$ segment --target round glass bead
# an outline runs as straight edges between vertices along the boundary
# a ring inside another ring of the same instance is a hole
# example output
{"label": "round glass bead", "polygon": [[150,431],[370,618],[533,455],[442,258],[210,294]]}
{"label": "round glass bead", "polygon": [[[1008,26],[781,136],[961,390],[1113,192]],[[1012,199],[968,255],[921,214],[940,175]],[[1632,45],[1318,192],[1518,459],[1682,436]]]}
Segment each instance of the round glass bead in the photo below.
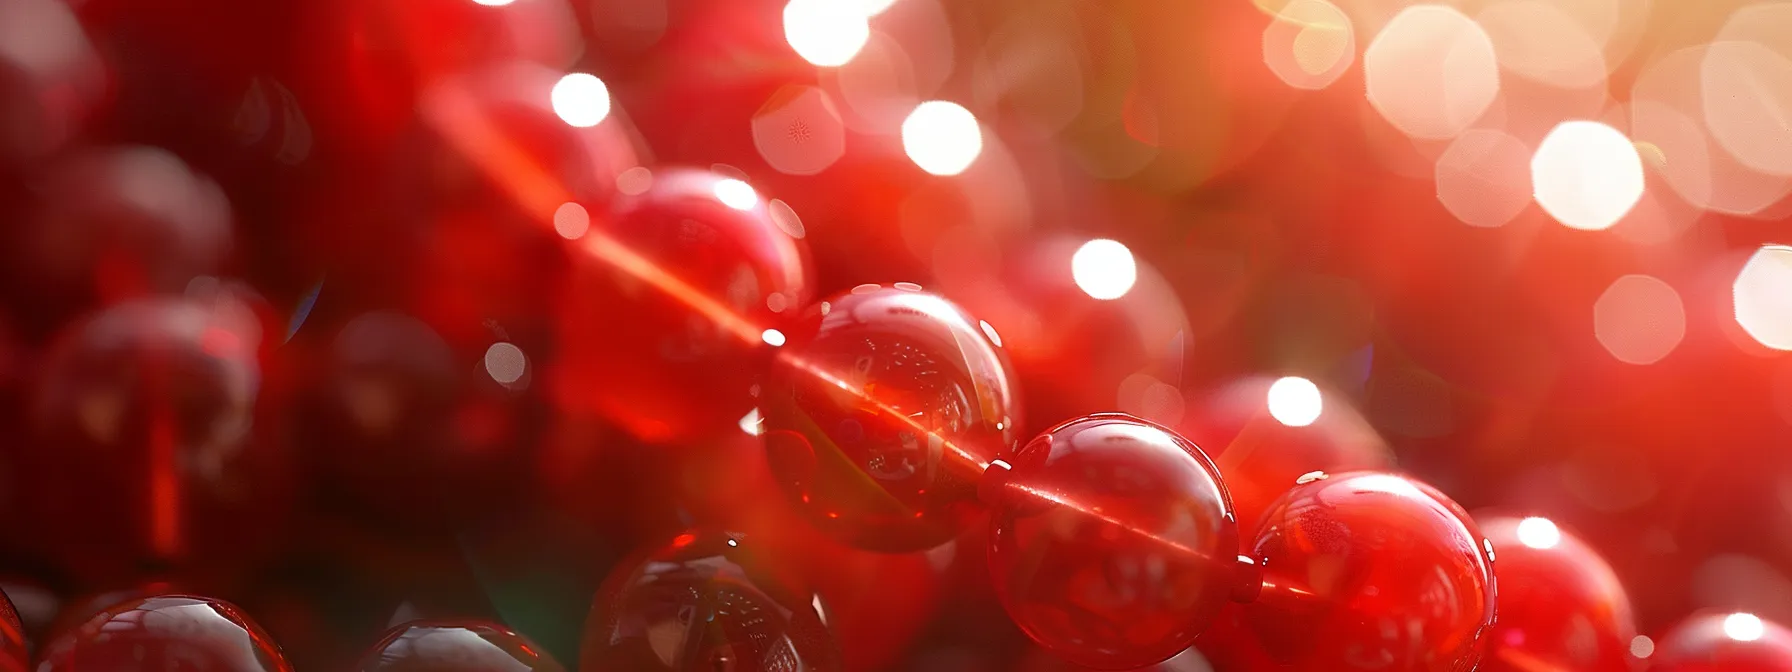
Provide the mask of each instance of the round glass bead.
{"label": "round glass bead", "polygon": [[1239,589],[1239,535],[1228,495],[1212,462],[1197,447],[1166,429],[1124,414],[1096,414],[1069,421],[1045,432],[1012,455],[1012,470],[998,463],[985,478],[985,498],[992,506],[988,562],[997,592],[1016,624],[1039,644],[1073,663],[1106,669],[1136,668],[1164,661],[1186,649]]}
{"label": "round glass bead", "polygon": [[1477,521],[1492,545],[1498,586],[1498,616],[1479,669],[1483,672],[1528,672],[1539,669],[1577,670],[1584,672],[1627,672],[1631,665],[1629,647],[1637,632],[1628,596],[1610,566],[1595,550],[1548,519],[1495,516]]}
{"label": "round glass bead", "polygon": [[1648,672],[1792,672],[1792,631],[1781,625],[1747,613],[1702,613],[1684,620],[1657,639],[1654,652],[1649,659]]}
{"label": "round glass bead", "polygon": [[268,636],[234,605],[215,599],[184,596],[160,596],[126,602],[112,607],[56,638],[45,647],[36,670],[40,672],[86,672],[90,670],[131,670],[135,672],[180,672],[200,669],[217,672],[290,672],[291,668]]}
{"label": "round glass bead", "polygon": [[609,213],[593,213],[588,230],[568,232],[577,266],[561,314],[562,398],[569,404],[609,419],[640,439],[652,442],[678,441],[733,428],[753,408],[752,389],[788,330],[787,322],[812,298],[806,246],[778,224],[778,208],[743,181],[706,171],[674,168],[640,172],[622,180],[624,189]]}
{"label": "round glass bead", "polygon": [[1495,617],[1495,592],[1489,546],[1465,511],[1434,488],[1404,476],[1375,472],[1355,472],[1337,475],[1310,474],[1270,506],[1256,533],[1252,553],[1263,564],[1261,595],[1247,608],[1251,625],[1268,654],[1301,670],[1397,670],[1467,672],[1475,668]]}
{"label": "round glass bead", "polygon": [[737,535],[702,531],[680,534],[667,545],[623,562],[601,587],[588,618],[582,644],[581,672],[640,672],[702,670],[730,670],[738,672],[805,670],[832,672],[841,669],[840,654],[828,628],[820,598],[749,548],[751,542]]}
{"label": "round glass bead", "polygon": [[770,466],[787,494],[822,531],[851,545],[872,550],[902,552],[932,548],[953,538],[983,510],[976,497],[976,484],[991,461],[1011,450],[1018,432],[1019,404],[1006,359],[986,328],[951,302],[905,282],[892,287],[862,286],[811,307],[780,350],[760,401]]}
{"label": "round glass bead", "polygon": [[394,627],[364,655],[355,670],[359,672],[491,672],[499,669],[508,672],[564,672],[564,668],[529,639],[499,624],[479,621],[417,621]]}

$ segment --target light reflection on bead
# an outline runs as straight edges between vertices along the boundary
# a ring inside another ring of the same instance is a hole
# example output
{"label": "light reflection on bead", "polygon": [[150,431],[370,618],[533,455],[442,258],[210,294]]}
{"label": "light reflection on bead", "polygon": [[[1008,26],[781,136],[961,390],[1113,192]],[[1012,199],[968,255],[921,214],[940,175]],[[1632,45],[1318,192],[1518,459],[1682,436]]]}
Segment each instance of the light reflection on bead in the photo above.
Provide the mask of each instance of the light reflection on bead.
{"label": "light reflection on bead", "polygon": [[921,291],[863,285],[813,308],[789,330],[760,403],[772,471],[795,503],[827,534],[862,548],[895,552],[929,549],[951,539],[977,514],[976,484],[989,462],[1013,446],[1019,406],[1005,357],[961,309],[939,296]]}
{"label": "light reflection on bead", "polygon": [[1488,648],[1479,669],[1488,672],[1527,672],[1541,668],[1599,672],[1624,672],[1630,668],[1629,651],[1637,631],[1628,597],[1608,563],[1580,539],[1564,532],[1548,518],[1493,516],[1478,521],[1492,547],[1498,584],[1498,619],[1488,637]]}
{"label": "light reflection on bead", "polygon": [[1792,669],[1792,631],[1747,612],[1697,614],[1683,621],[1655,639],[1649,668],[1650,672],[1781,672]]}
{"label": "light reflection on bead", "polygon": [[415,621],[394,627],[362,657],[355,672],[489,672],[499,670],[507,672],[564,672],[564,668],[529,639],[501,625],[480,621]]}
{"label": "light reflection on bead", "polygon": [[159,596],[128,602],[112,607],[45,646],[37,672],[85,672],[89,670],[135,670],[141,672],[172,672],[199,669],[239,672],[290,672],[291,668],[267,635],[235,606],[219,600],[182,596]]}

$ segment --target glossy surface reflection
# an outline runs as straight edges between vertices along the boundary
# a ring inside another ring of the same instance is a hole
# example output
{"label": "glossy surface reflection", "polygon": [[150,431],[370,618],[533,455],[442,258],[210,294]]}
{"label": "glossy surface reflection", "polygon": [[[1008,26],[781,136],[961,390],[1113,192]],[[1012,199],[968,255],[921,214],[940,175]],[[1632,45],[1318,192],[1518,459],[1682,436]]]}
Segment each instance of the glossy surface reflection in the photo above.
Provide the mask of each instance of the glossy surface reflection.
{"label": "glossy surface reflection", "polygon": [[479,621],[451,622],[418,621],[395,627],[363,657],[354,669],[358,672],[564,672],[564,668],[537,645],[521,635],[499,624]]}
{"label": "glossy surface reflection", "polygon": [[753,406],[751,395],[790,319],[811,297],[806,247],[775,222],[771,203],[745,182],[709,172],[689,169],[642,170],[618,184],[626,188],[609,213],[590,217],[590,232],[568,236],[578,263],[560,324],[567,378],[563,395],[568,404],[599,413],[645,441],[672,441],[733,427]]}
{"label": "glossy surface reflection", "polygon": [[1783,626],[1745,613],[1705,613],[1686,619],[1655,640],[1656,648],[1649,661],[1648,672],[1792,672],[1792,632]]}
{"label": "glossy surface reflection", "polygon": [[1592,672],[1622,672],[1630,669],[1629,645],[1637,633],[1628,596],[1610,566],[1591,547],[1545,518],[1489,517],[1479,521],[1481,528],[1493,545],[1498,586],[1498,616],[1479,670],[1486,672],[1528,672],[1539,669],[1559,669]]}
{"label": "glossy surface reflection", "polygon": [[1188,648],[1237,588],[1238,531],[1228,496],[1211,461],[1197,447],[1165,429],[1123,414],[1096,414],[1061,424],[1030,442],[1012,457],[1012,471],[992,467],[985,493],[993,502],[989,564],[997,590],[1014,621],[1037,642],[1071,662],[1108,669],[1138,667],[1163,661]]}
{"label": "glossy surface reflection", "polygon": [[1269,653],[1301,670],[1390,670],[1437,672],[1466,672],[1476,667],[1495,613],[1494,579],[1484,540],[1473,521],[1456,504],[1431,487],[1407,477],[1377,472],[1356,472],[1330,476],[1310,475],[1269,508],[1255,536],[1253,555],[1263,562],[1262,595],[1248,608],[1251,625]]}
{"label": "glossy surface reflection", "polygon": [[25,632],[25,628],[11,599],[0,592],[0,672],[21,671],[25,670],[30,659]]}
{"label": "glossy surface reflection", "polygon": [[629,672],[730,670],[737,672],[805,670],[828,672],[840,669],[840,655],[825,623],[819,598],[790,577],[781,575],[752,550],[750,540],[720,532],[693,532],[680,535],[664,547],[624,563],[605,581],[588,617],[582,645],[581,672]]}
{"label": "glossy surface reflection", "polygon": [[219,600],[182,596],[163,596],[121,603],[92,618],[73,631],[65,633],[43,648],[37,672],[85,672],[101,670],[129,670],[140,672],[290,672],[291,668],[266,634],[235,606]]}
{"label": "glossy surface reflection", "polygon": [[976,320],[943,298],[904,282],[894,287],[863,286],[811,307],[780,353],[760,403],[771,467],[787,493],[821,530],[852,545],[873,550],[900,552],[929,549],[950,539],[982,509],[976,499],[976,484],[989,462],[1011,449],[1017,433],[1018,403],[1005,358]]}

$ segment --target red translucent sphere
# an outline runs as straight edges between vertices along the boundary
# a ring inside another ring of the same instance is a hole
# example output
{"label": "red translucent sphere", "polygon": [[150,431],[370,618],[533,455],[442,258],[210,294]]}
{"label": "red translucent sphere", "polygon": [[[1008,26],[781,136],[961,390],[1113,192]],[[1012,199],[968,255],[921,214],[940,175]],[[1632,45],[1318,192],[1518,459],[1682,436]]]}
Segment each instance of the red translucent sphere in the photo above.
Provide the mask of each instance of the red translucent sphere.
{"label": "red translucent sphere", "polygon": [[1363,415],[1343,396],[1300,378],[1283,379],[1255,376],[1232,382],[1190,403],[1184,420],[1176,426],[1182,434],[1209,452],[1224,478],[1244,529],[1254,530],[1264,512],[1303,475],[1317,471],[1332,473],[1392,468],[1394,461],[1392,451]]}
{"label": "red translucent sphere", "polygon": [[1374,472],[1356,472],[1330,476],[1314,475],[1292,488],[1268,510],[1257,532],[1252,552],[1263,564],[1262,593],[1247,611],[1252,626],[1268,653],[1300,670],[1392,670],[1438,672],[1467,672],[1475,668],[1495,615],[1494,579],[1486,542],[1469,516],[1455,503],[1430,486],[1403,476]]}
{"label": "red translucent sphere", "polygon": [[118,147],[75,153],[56,162],[41,176],[39,203],[26,226],[19,227],[9,253],[12,258],[8,274],[15,274],[14,288],[29,290],[14,299],[21,307],[50,318],[66,317],[70,308],[83,309],[97,301],[111,302],[157,293],[181,293],[194,278],[215,273],[227,257],[232,238],[230,206],[219,186],[194,172],[182,160],[169,152],[149,147]]}
{"label": "red translucent sphere", "polygon": [[704,170],[665,169],[635,173],[621,180],[624,193],[608,213],[592,213],[588,232],[582,226],[568,231],[578,266],[561,312],[562,395],[567,404],[593,411],[647,441],[677,441],[733,427],[753,408],[752,389],[787,330],[790,317],[809,301],[811,292],[806,248],[779,224],[781,205],[769,201],[744,182]]}
{"label": "red translucent sphere", "polygon": [[1066,422],[1039,436],[1012,455],[1012,470],[993,466],[983,486],[993,507],[988,560],[997,592],[1017,625],[1038,643],[1073,663],[1108,669],[1140,667],[1163,661],[1188,648],[1242,584],[1238,573],[1239,535],[1228,495],[1215,467],[1199,448],[1166,429],[1124,414],[1096,414]]}
{"label": "red translucent sphere", "polygon": [[525,637],[499,624],[477,621],[420,621],[401,625],[389,630],[382,640],[368,651],[354,669],[358,672],[488,672],[499,670],[514,672],[564,672],[564,668],[537,645]]}
{"label": "red translucent sphere", "polygon": [[1697,615],[1679,623],[1656,641],[1655,651],[1649,660],[1649,672],[1792,672],[1792,631],[1780,625],[1746,613],[1711,613]]}
{"label": "red translucent sphere", "polygon": [[138,672],[180,672],[188,670],[213,670],[233,672],[288,672],[292,669],[266,634],[234,605],[216,599],[182,596],[160,596],[126,602],[110,608],[50,642],[40,656],[37,672],[86,672],[90,670],[132,670]]}
{"label": "red translucent sphere", "polygon": [[12,167],[16,163],[40,159],[50,155],[76,134],[84,117],[103,92],[106,78],[99,57],[67,3],[51,0],[0,0],[0,25],[8,26],[8,34],[0,39],[0,168]]}
{"label": "red translucent sphere", "polygon": [[582,646],[581,672],[638,672],[700,670],[731,670],[739,672],[802,670],[828,672],[841,669],[839,649],[829,632],[820,599],[794,579],[789,570],[766,562],[767,558],[752,551],[750,541],[735,535],[716,532],[689,532],[674,538],[669,544],[623,563],[605,582],[595,600],[586,623]]}
{"label": "red translucent sphere", "polygon": [[1543,518],[1499,517],[1480,519],[1480,528],[1492,544],[1498,585],[1498,616],[1479,670],[1486,672],[1529,672],[1540,669],[1576,670],[1586,672],[1624,672],[1630,669],[1629,645],[1637,633],[1628,596],[1610,566],[1587,544]]}
{"label": "red translucent sphere", "polygon": [[43,523],[31,537],[44,544],[62,568],[81,580],[134,579],[169,565],[205,567],[211,580],[270,550],[283,515],[291,510],[293,483],[283,453],[256,438],[256,409],[262,404],[261,365],[266,327],[250,304],[228,296],[214,299],[160,298],[118,304],[74,325],[57,339],[45,358],[30,398],[36,447],[19,457],[33,478],[19,484],[26,510]]}
{"label": "red translucent sphere", "polygon": [[950,540],[981,512],[976,484],[991,461],[1011,450],[1018,430],[1018,401],[1004,354],[978,321],[945,299],[904,282],[892,287],[862,286],[811,307],[780,351],[761,399],[766,446],[774,475],[802,511],[824,532],[859,548],[902,553],[930,548]]}

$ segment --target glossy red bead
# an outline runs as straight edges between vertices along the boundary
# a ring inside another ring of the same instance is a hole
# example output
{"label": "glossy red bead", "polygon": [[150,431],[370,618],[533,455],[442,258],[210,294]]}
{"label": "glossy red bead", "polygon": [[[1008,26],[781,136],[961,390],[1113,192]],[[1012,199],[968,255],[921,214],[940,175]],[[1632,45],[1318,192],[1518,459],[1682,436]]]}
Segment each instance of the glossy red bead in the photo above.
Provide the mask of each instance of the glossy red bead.
{"label": "glossy red bead", "polygon": [[209,598],[182,596],[162,596],[130,601],[112,607],[45,645],[36,668],[37,672],[86,672],[92,670],[131,670],[135,672],[182,672],[190,669],[223,672],[291,672],[277,645],[244,613],[231,603]]}
{"label": "glossy red bead", "polygon": [[30,394],[35,447],[20,458],[33,477],[20,485],[26,507],[41,524],[30,539],[45,546],[66,572],[81,580],[133,580],[170,565],[205,569],[213,580],[270,550],[281,521],[292,505],[293,482],[283,453],[258,440],[256,419],[263,392],[261,362],[267,327],[251,303],[226,295],[212,298],[156,298],[113,305],[68,328],[49,349]]}
{"label": "glossy red bead", "polygon": [[502,625],[480,621],[417,621],[395,627],[367,652],[353,669],[357,672],[490,672],[498,670],[513,672],[564,672],[564,668],[534,642]]}
{"label": "glossy red bead", "polygon": [[747,672],[798,670],[833,672],[841,669],[839,649],[829,632],[821,601],[787,568],[773,564],[752,549],[752,540],[721,532],[690,532],[679,535],[665,546],[638,555],[618,566],[599,591],[586,623],[582,646],[581,672],[636,672],[716,670]]}
{"label": "glossy red bead", "polygon": [[1106,669],[1136,668],[1166,660],[1187,648],[1239,589],[1239,535],[1228,495],[1215,467],[1200,449],[1168,430],[1124,414],[1095,414],[1066,422],[1033,439],[1011,457],[1012,470],[996,465],[985,479],[985,497],[993,506],[988,557],[993,584],[1012,618],[1034,641],[1071,662]]}
{"label": "glossy red bead", "polygon": [[1011,450],[1018,432],[1019,403],[1005,357],[979,321],[945,299],[905,282],[892,287],[865,285],[810,307],[781,350],[760,399],[764,436],[773,473],[793,501],[824,532],[851,545],[872,550],[903,552],[931,548],[953,538],[983,510],[976,496],[977,482],[991,461]]}
{"label": "glossy red bead", "polygon": [[1256,533],[1251,553],[1263,563],[1262,593],[1247,611],[1252,627],[1268,653],[1300,670],[1369,670],[1425,672],[1469,672],[1479,660],[1496,612],[1493,564],[1477,526],[1461,508],[1434,488],[1404,476],[1371,471],[1308,477],[1271,506]]}
{"label": "glossy red bead", "polygon": [[1548,519],[1497,516],[1479,519],[1480,527],[1493,546],[1494,568],[1498,584],[1498,619],[1488,639],[1488,647],[1479,668],[1482,672],[1529,672],[1539,669],[1558,669],[1591,672],[1624,672],[1631,669],[1630,645],[1637,631],[1629,599],[1613,570],[1595,550]]}
{"label": "glossy red bead", "polygon": [[781,207],[741,180],[693,169],[660,169],[631,175],[610,212],[590,212],[589,227],[567,232],[575,262],[574,278],[561,311],[561,397],[569,404],[607,418],[643,440],[658,442],[686,439],[733,428],[753,407],[752,393],[792,319],[812,297],[806,246],[779,224]]}
{"label": "glossy red bead", "polygon": [[1676,625],[1655,641],[1655,650],[1648,660],[1648,672],[1792,672],[1792,631],[1781,625],[1746,613],[1704,613],[1689,618]]}

